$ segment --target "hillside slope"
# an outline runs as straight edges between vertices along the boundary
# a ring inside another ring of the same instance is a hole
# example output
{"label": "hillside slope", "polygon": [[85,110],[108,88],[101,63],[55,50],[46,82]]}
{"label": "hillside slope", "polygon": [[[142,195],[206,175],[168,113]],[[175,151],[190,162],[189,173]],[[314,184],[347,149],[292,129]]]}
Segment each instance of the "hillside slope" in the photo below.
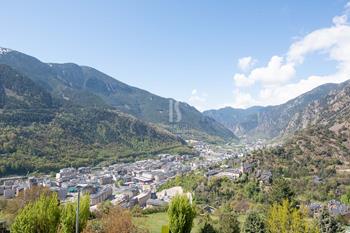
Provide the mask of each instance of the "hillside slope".
{"label": "hillside slope", "polygon": [[109,108],[82,107],[71,104],[56,103],[53,97],[46,91],[18,72],[6,65],[0,65],[0,94],[1,98],[0,117],[0,175],[17,174],[35,170],[44,171],[51,171],[66,166],[95,165],[102,162],[111,162],[134,159],[136,157],[172,149],[187,150],[183,140],[164,130],[150,125],[128,115]]}
{"label": "hillside slope", "polygon": [[332,93],[336,93],[342,90],[348,83],[347,82],[340,84],[326,84],[318,87],[302,95],[283,104],[275,106],[259,107],[254,107],[246,109],[234,109],[229,107],[217,110],[212,110],[204,112],[204,114],[213,118],[220,122],[238,135],[250,138],[261,138],[270,139],[283,136],[290,135],[298,130],[303,129],[310,125],[315,124],[321,116],[320,114],[327,105],[325,101],[325,97]]}
{"label": "hillside slope", "polygon": [[75,102],[85,106],[94,106],[109,105],[114,107],[121,111],[132,115],[147,122],[156,123],[184,137],[190,138],[194,137],[198,138],[231,139],[235,137],[233,133],[225,127],[216,121],[204,115],[194,108],[185,103],[180,102],[178,108],[181,115],[181,119],[178,123],[176,115],[173,122],[169,122],[169,106],[171,101],[175,103],[175,100],[158,96],[138,88],[132,87],[117,80],[93,68],[69,63],[64,64],[44,63],[35,58],[16,51],[3,49],[4,52],[0,53],[0,64],[6,64],[14,68],[24,74],[49,92],[54,96]]}

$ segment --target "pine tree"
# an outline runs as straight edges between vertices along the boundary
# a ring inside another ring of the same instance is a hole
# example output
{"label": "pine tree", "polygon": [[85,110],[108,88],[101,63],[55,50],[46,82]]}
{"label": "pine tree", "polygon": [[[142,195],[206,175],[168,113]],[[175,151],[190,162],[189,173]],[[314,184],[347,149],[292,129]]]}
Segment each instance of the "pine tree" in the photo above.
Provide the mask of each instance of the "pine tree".
{"label": "pine tree", "polygon": [[[60,229],[60,233],[70,233],[75,232],[76,211],[77,203],[70,202],[63,205],[63,206],[61,210]],[[81,231],[86,227],[87,221],[90,215],[90,199],[89,195],[86,195],[81,198],[79,212],[79,232],[83,232]]]}
{"label": "pine tree", "polygon": [[27,204],[18,215],[17,215],[13,224],[11,227],[11,232],[18,233],[56,233],[58,228],[60,217],[60,212],[58,199],[55,193],[48,196],[42,195],[37,201]]}
{"label": "pine tree", "polygon": [[190,233],[193,225],[193,221],[196,215],[195,207],[185,195],[179,196],[181,195],[178,195],[173,198],[171,202],[168,210],[169,224],[170,231],[173,233]]}

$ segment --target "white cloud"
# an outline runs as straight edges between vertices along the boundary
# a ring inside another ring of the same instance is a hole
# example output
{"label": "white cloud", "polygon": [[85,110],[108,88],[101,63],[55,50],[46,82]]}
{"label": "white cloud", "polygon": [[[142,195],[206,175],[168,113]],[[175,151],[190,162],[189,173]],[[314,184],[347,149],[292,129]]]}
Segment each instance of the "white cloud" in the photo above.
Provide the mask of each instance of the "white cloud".
{"label": "white cloud", "polygon": [[265,67],[260,67],[252,70],[249,75],[238,73],[234,74],[234,79],[236,86],[240,87],[245,86],[249,86],[254,84],[258,82],[264,85],[269,86],[284,83],[292,78],[295,74],[295,70],[293,64],[285,63],[283,57],[277,56],[273,56]]}
{"label": "white cloud", "polygon": [[235,89],[233,92],[233,103],[234,104],[230,105],[236,108],[244,108],[248,106],[252,106],[257,104],[256,100],[249,94],[251,93],[246,92],[242,92],[238,89]]}
{"label": "white cloud", "polygon": [[197,108],[198,110],[203,111],[207,106],[207,94],[205,93],[199,93],[197,89],[193,89],[191,93],[191,95],[188,100],[189,104]]}
{"label": "white cloud", "polygon": [[[246,88],[253,85],[255,88],[243,91],[235,88],[234,95],[233,106],[238,107],[248,107],[254,105],[270,105],[281,104],[306,92],[320,85],[327,83],[339,83],[350,79],[350,27],[347,21],[349,17],[345,14],[333,18],[333,25],[327,28],[324,28],[313,31],[291,44],[285,56],[272,56],[270,60],[266,66],[254,69],[248,74],[241,74],[239,73],[234,75],[234,80],[236,88]],[[318,54],[336,62],[336,72],[325,75],[319,75],[315,69],[314,74],[307,77],[296,77],[296,72],[298,68],[310,54]],[[350,2],[346,5],[345,9],[350,12]]]}
{"label": "white cloud", "polygon": [[243,71],[247,71],[256,64],[256,60],[249,56],[247,57],[243,57],[238,60],[238,64],[237,65],[239,69]]}
{"label": "white cloud", "polygon": [[255,69],[250,73],[249,78],[253,79],[253,80],[261,82],[264,85],[273,85],[277,84],[284,83],[293,77],[295,73],[295,70],[292,64],[286,63],[284,63],[284,58],[282,57],[277,56],[273,56],[270,60],[267,66]]}
{"label": "white cloud", "polygon": [[347,15],[342,15],[340,16],[336,16],[332,19],[334,20],[332,20],[335,25],[343,25],[347,23],[347,19],[348,19]]}
{"label": "white cloud", "polygon": [[243,74],[242,74],[236,73],[238,74],[235,74],[233,78],[237,87],[244,87],[249,86],[253,84],[254,84],[254,80],[250,79]]}

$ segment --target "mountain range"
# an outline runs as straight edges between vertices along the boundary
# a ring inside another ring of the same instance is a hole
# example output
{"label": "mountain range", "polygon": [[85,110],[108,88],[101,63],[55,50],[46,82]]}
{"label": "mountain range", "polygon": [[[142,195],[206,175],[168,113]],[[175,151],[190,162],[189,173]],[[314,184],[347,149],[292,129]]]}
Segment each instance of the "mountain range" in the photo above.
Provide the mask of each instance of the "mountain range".
{"label": "mountain range", "polygon": [[[283,104],[275,106],[259,106],[243,109],[226,108],[206,111],[202,113],[186,103],[158,96],[141,89],[127,85],[93,68],[69,63],[62,64],[44,63],[33,57],[13,50],[0,48],[0,174],[26,173],[37,170],[46,172],[66,166],[98,165],[105,162],[128,161],[144,155],[173,151],[180,153],[192,153],[191,148],[186,145],[185,139],[194,139],[212,142],[226,142],[237,141],[237,137],[250,140],[263,139],[270,141],[279,141],[283,139],[286,154],[293,154],[302,159],[305,153],[319,161],[324,155],[339,158],[342,163],[348,164],[346,157],[350,150],[350,81],[338,84],[325,84]],[[169,117],[171,113],[175,114],[173,122]]]}
{"label": "mountain range", "polygon": [[140,156],[174,150],[179,151],[190,151],[183,139],[159,127],[147,123],[113,108],[104,106],[94,107],[80,106],[71,101],[57,98],[53,96],[46,90],[8,65],[0,65],[0,175],[18,174],[35,171],[49,172],[65,166],[79,166],[97,164],[105,161],[112,162],[130,160]]}
{"label": "mountain range", "polygon": [[[12,50],[3,48],[0,53],[0,64],[4,64],[8,65],[29,78],[48,92],[58,99],[68,100],[82,106],[110,106],[144,121],[157,124],[185,138],[193,138],[219,140],[230,140],[235,138],[234,134],[221,124],[211,118],[204,115],[193,107],[183,102],[178,102],[173,99],[160,97],[149,92],[123,83],[93,68],[85,66],[81,66],[71,63],[60,64],[52,63],[44,63],[34,57]],[[175,115],[172,120],[168,118],[172,111]],[[169,109],[175,107],[176,105],[177,109]],[[179,119],[178,114],[180,114],[181,120]]]}
{"label": "mountain range", "polygon": [[304,129],[321,121],[326,122],[330,121],[331,116],[336,115],[343,115],[342,111],[348,107],[350,103],[347,99],[337,96],[341,93],[345,93],[350,85],[350,81],[339,84],[327,84],[320,86],[289,101],[283,104],[275,106],[259,107],[253,107],[246,109],[237,109],[228,107],[217,110],[213,110],[205,111],[203,114],[213,118],[224,125],[240,137],[271,139],[284,137],[290,135],[299,130]]}

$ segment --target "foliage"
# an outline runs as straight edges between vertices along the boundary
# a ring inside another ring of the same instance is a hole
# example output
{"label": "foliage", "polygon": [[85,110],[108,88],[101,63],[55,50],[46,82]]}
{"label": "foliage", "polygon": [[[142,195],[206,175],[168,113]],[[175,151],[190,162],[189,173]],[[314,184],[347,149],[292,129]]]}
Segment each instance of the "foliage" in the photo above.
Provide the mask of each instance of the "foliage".
{"label": "foliage", "polygon": [[[61,211],[60,228],[60,233],[68,233],[75,232],[76,228],[76,211],[77,203],[75,202],[69,202],[65,204],[64,204]],[[81,198],[80,202],[79,213],[79,232],[82,232],[86,225],[89,217],[90,215],[90,199],[89,195],[85,195]]]}
{"label": "foliage", "polygon": [[340,199],[342,203],[347,204],[345,205],[350,205],[350,188],[348,188],[345,194],[342,195]]}
{"label": "foliage", "polygon": [[338,223],[334,217],[330,215],[329,211],[325,208],[323,208],[321,213],[319,217],[319,223],[320,233],[339,233],[344,232],[344,230],[342,226]]}
{"label": "foliage", "polygon": [[270,202],[273,203],[281,203],[286,199],[290,202],[292,201],[295,195],[295,194],[292,190],[290,184],[290,182],[285,179],[281,178],[279,179],[273,181],[275,182],[273,182],[270,194]]}
{"label": "foliage", "polygon": [[[37,170],[41,172],[50,172],[66,166],[86,166],[96,165],[105,161],[111,163],[121,161],[125,162],[134,160],[142,156],[165,152],[169,150],[181,150],[186,147],[182,141],[169,133],[157,129],[138,120],[114,111],[106,109],[86,109],[75,107],[74,108],[54,109],[50,110],[54,116],[48,123],[40,121],[35,123],[28,119],[27,125],[21,125],[16,122],[9,124],[8,121],[0,118],[0,154],[2,158],[0,162],[0,175],[23,174]],[[13,116],[18,110],[7,110],[11,119],[14,120]]]}
{"label": "foliage", "polygon": [[193,221],[196,215],[195,205],[191,203],[187,196],[183,195],[177,195],[172,199],[168,210],[169,224],[170,231],[173,233],[190,233],[193,225]]}
{"label": "foliage", "polygon": [[311,223],[307,220],[307,214],[305,208],[297,209],[292,207],[287,198],[280,204],[276,203],[272,205],[269,211],[267,219],[267,228],[269,233],[318,233],[319,231],[315,224]]}
{"label": "foliage", "polygon": [[31,202],[24,207],[16,217],[14,222],[11,227],[11,232],[18,233],[56,233],[59,225],[60,219],[60,212],[58,200],[56,194],[53,194],[49,196],[42,195],[36,202]]}
{"label": "foliage", "polygon": [[222,233],[240,233],[240,223],[239,223],[237,214],[230,209],[230,208],[226,206],[223,209],[220,213],[219,218],[219,232]]}
{"label": "foliage", "polygon": [[121,208],[121,207],[116,206],[111,208],[110,208],[108,212],[102,214],[101,218],[98,219],[93,221],[89,221],[86,227],[83,232],[84,233],[131,233],[135,232],[136,229],[132,222],[132,218],[131,213],[127,210]]}
{"label": "foliage", "polygon": [[170,232],[169,227],[168,225],[163,225],[161,229],[161,233],[169,233]]}
{"label": "foliage", "polygon": [[265,221],[261,215],[260,215],[256,212],[250,212],[247,217],[244,224],[243,231],[245,233],[265,233],[267,232],[265,228]]}
{"label": "foliage", "polygon": [[205,222],[203,226],[200,230],[199,232],[202,233],[216,233],[216,231],[212,225],[210,223],[206,222]]}

